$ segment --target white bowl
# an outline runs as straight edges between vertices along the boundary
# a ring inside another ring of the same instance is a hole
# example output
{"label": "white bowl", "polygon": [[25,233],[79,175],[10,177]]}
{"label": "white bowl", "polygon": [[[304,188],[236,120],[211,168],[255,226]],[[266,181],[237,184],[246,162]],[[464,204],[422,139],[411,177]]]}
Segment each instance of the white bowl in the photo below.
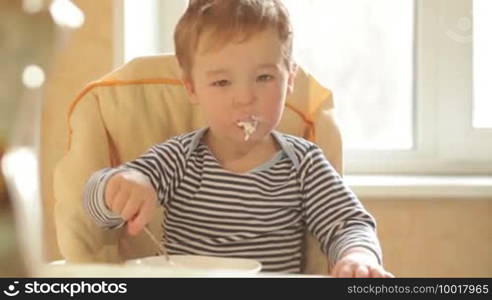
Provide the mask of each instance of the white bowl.
{"label": "white bowl", "polygon": [[249,259],[204,256],[194,255],[170,255],[170,261],[166,261],[165,256],[152,256],[138,259],[128,260],[126,263],[130,265],[135,265],[173,269],[179,271],[189,271],[198,274],[202,273],[212,275],[238,275],[257,274],[261,269],[261,263],[255,260]]}

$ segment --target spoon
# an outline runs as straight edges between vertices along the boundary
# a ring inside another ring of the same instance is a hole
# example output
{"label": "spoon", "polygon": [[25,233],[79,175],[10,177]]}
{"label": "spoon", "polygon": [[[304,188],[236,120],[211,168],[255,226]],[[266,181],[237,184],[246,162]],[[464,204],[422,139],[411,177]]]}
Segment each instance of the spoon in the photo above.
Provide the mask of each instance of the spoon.
{"label": "spoon", "polygon": [[170,260],[169,256],[166,249],[162,244],[162,243],[158,241],[158,240],[152,233],[148,227],[149,226],[145,226],[143,229],[146,234],[158,248],[159,250],[159,254],[160,254],[164,255],[166,262],[172,263]]}

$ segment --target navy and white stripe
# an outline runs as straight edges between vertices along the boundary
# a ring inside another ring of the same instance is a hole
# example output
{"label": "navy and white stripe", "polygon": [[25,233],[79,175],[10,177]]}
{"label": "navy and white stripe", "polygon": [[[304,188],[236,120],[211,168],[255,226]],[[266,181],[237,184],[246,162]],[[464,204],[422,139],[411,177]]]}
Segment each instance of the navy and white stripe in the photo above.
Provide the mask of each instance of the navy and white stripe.
{"label": "navy and white stripe", "polygon": [[331,264],[335,263],[343,251],[354,246],[366,247],[374,252],[381,262],[381,252],[375,232],[375,221],[347,187],[316,145],[300,138],[276,132],[272,133],[282,148],[282,155],[277,155],[275,161],[267,163],[267,167],[240,174],[223,169],[209,150],[200,140],[207,128],[173,138],[164,143],[153,146],[145,155],[116,169],[104,169],[94,174],[87,184],[85,195],[86,209],[101,227],[112,228],[121,226],[122,220],[117,221],[104,204],[105,181],[115,172],[127,169],[137,170],[146,175],[155,188],[160,202],[166,208],[163,225],[166,230],[164,243],[170,253],[249,258],[261,261],[264,271],[279,272],[301,272],[301,247],[306,226],[320,241],[323,251],[328,254]]}

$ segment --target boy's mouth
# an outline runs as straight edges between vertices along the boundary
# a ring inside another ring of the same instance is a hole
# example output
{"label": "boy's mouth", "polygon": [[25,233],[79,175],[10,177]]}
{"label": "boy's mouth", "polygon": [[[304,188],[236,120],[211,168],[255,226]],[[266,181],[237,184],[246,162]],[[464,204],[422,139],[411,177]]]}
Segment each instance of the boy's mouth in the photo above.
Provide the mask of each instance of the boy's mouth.
{"label": "boy's mouth", "polygon": [[248,141],[250,137],[256,130],[258,124],[258,120],[259,120],[257,116],[252,115],[245,118],[238,119],[236,123],[237,126],[242,128],[244,133],[244,141]]}

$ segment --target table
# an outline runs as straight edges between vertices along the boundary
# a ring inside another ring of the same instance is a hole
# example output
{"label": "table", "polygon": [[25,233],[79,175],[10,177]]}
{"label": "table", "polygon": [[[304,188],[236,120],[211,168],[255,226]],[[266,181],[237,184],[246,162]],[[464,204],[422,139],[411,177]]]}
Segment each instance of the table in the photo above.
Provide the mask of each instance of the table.
{"label": "table", "polygon": [[236,277],[245,278],[319,278],[328,276],[300,274],[289,274],[265,272],[253,273],[236,272],[210,271],[180,270],[172,270],[163,268],[148,266],[117,264],[92,263],[82,264],[64,263],[66,264],[46,264],[39,268],[32,277],[63,278],[139,278],[145,277],[150,278],[195,278],[197,277],[202,278],[206,277],[211,278]]}

